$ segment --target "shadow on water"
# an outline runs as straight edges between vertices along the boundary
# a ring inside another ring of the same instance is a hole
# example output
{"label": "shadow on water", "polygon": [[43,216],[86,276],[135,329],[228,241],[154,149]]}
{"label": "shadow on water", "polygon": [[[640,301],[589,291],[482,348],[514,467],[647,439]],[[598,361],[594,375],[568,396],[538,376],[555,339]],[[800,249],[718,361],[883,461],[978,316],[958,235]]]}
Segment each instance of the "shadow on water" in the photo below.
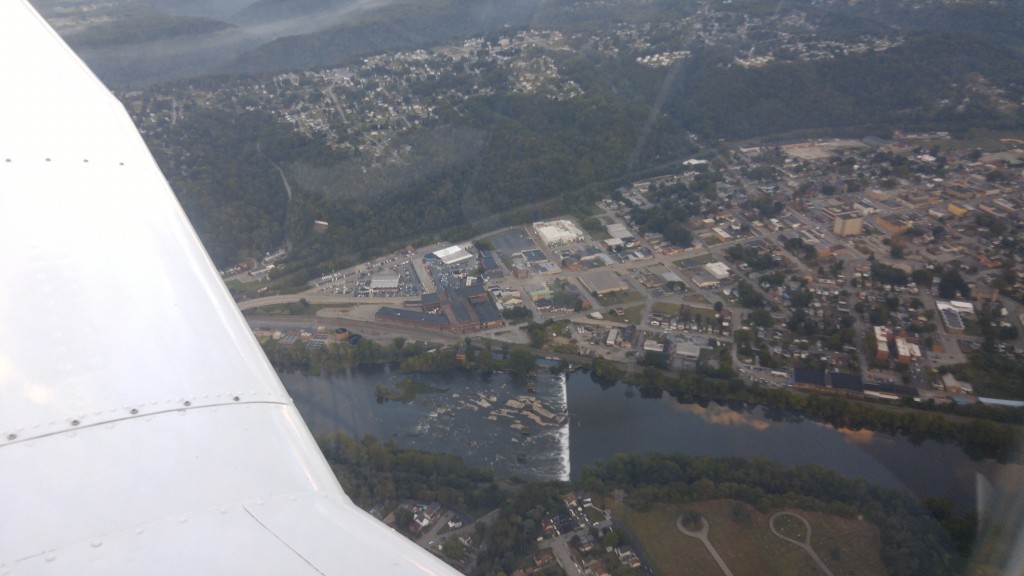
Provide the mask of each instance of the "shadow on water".
{"label": "shadow on water", "polygon": [[[439,374],[417,374],[413,378],[434,389],[406,401],[379,400],[374,387],[383,382],[392,385],[411,375],[394,372],[388,367],[369,367],[331,378],[283,374],[282,379],[314,433],[341,429],[358,436],[371,434],[379,438],[393,438],[401,447],[456,454],[472,465],[489,467],[502,476],[544,481],[575,476],[586,466],[620,453],[655,451],[703,455],[770,459],[786,465],[818,464],[851,478],[862,478],[884,486],[908,489],[920,496],[950,497],[960,508],[973,507],[976,472],[991,478],[1006,467],[989,460],[972,461],[959,446],[914,438],[904,438],[866,430],[837,429],[780,409],[767,409],[736,402],[682,401],[657,389],[599,380],[583,370],[564,376],[541,371],[531,382],[500,373],[484,376],[462,371]],[[536,411],[525,403],[538,402]]]}

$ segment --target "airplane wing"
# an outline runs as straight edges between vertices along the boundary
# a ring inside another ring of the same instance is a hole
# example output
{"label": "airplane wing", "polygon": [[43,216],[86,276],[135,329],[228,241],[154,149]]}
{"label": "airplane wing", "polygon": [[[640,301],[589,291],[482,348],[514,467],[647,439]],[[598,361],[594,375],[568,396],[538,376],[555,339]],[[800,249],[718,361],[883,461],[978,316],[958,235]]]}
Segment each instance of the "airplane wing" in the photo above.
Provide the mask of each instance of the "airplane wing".
{"label": "airplane wing", "polygon": [[360,510],[346,497],[293,404],[258,345],[125,110],[25,0],[3,0],[0,5],[3,89],[0,93],[0,515],[0,574],[434,574],[456,574],[450,567]]}

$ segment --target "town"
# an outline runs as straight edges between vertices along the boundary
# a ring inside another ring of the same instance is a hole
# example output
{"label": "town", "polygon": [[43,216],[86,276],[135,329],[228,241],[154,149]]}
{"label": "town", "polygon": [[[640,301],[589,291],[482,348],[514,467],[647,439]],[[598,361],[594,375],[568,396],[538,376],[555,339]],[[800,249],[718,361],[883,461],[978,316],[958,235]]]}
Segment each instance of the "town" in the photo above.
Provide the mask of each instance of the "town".
{"label": "town", "polygon": [[[634,550],[614,528],[611,509],[597,507],[588,493],[571,491],[562,497],[560,509],[545,511],[537,531],[536,539],[541,550],[532,557],[532,566],[512,572],[512,576],[523,576],[534,573],[543,573],[556,563],[573,575],[590,574],[597,576],[610,576],[612,569],[619,565],[639,570],[646,568]],[[455,511],[446,509],[439,502],[404,502],[385,516],[383,506],[372,508],[371,514],[402,531],[422,546],[453,563],[455,567],[465,572],[471,569],[479,552],[479,537],[494,514],[488,514],[474,521]]]}
{"label": "town", "polygon": [[[500,229],[461,243],[412,247],[364,264],[324,275],[298,294],[268,295],[267,275],[286,250],[271,253],[263,266],[247,264],[224,274],[242,297],[241,307],[256,315],[266,306],[302,300],[321,318],[333,317],[335,328],[387,327],[411,338],[454,343],[467,334],[522,345],[528,338],[514,324],[557,322],[548,351],[676,370],[727,363],[745,382],[878,398],[944,402],[1002,402],[1015,393],[971,369],[981,350],[1013,361],[1020,347],[1022,302],[1020,231],[1013,216],[1021,209],[1023,142],[993,135],[980,146],[965,145],[946,132],[896,132],[880,137],[791,139],[722,147],[685,135],[706,150],[667,172],[614,190],[578,215]],[[577,33],[540,29],[512,30],[438,46],[369,56],[344,66],[280,74],[201,79],[121,95],[150,144],[181,160],[174,169],[187,176],[194,164],[169,134],[181,119],[205,109],[268,112],[307,138],[321,139],[335,151],[350,152],[355,165],[346,167],[348,186],[360,190],[385,166],[402,170],[418,144],[404,135],[443,124],[462,107],[497,90],[558,100],[579,99],[584,89],[561,70],[562,55],[590,50],[605,55],[629,54],[639,65],[658,68],[689,57],[691,47],[749,43],[750,51],[735,54],[732,64],[750,69],[778,61],[814,61],[892,49],[905,40],[890,31],[843,42],[818,38],[816,21],[806,14],[746,14],[703,2],[698,9],[677,19]],[[984,97],[1011,111],[1020,105],[983,82],[963,87],[965,101],[935,101],[935,106],[963,110],[972,98]],[[287,335],[268,325],[265,334],[289,341],[305,337],[316,347],[337,339],[313,333]],[[316,170],[304,170],[302,186],[316,186]],[[328,220],[309,222],[314,235],[330,228]],[[356,344],[362,336],[354,331],[343,339]],[[465,141],[460,133],[444,144]]]}
{"label": "town", "polygon": [[[559,322],[552,351],[679,370],[717,361],[726,349],[734,369],[748,382],[878,398],[944,402],[1007,402],[999,389],[974,390],[979,383],[957,378],[950,367],[962,366],[985,346],[1011,359],[1020,349],[1023,292],[1017,234],[1012,216],[1021,210],[1021,169],[1024,153],[1011,147],[1000,153],[940,150],[945,135],[895,135],[890,141],[826,140],[733,150],[727,166],[693,160],[685,172],[639,181],[595,205],[594,215],[580,222],[556,220],[495,232],[465,244],[409,251],[319,278],[305,293],[241,301],[242,308],[258,312],[263,305],[303,299],[320,304],[318,315],[328,317],[334,309],[340,316],[425,333],[476,335],[524,344],[523,332],[509,327],[526,320]],[[675,232],[653,219],[654,214],[675,212],[691,236],[687,246],[666,239]],[[234,277],[249,280],[260,275],[239,271]],[[938,142],[925,150],[921,141]]]}
{"label": "town", "polygon": [[[284,120],[308,138],[323,138],[333,149],[357,153],[363,172],[385,165],[399,164],[414,151],[410,145],[392,146],[400,135],[443,123],[441,111],[455,111],[473,99],[494,94],[499,88],[513,94],[538,96],[555,100],[576,99],[584,90],[558,68],[561,56],[588,50],[607,57],[629,54],[644,67],[662,68],[689,57],[692,44],[708,47],[742,44],[749,49],[733,57],[736,66],[757,68],[772,62],[811,61],[884,50],[900,45],[904,39],[895,34],[863,35],[849,42],[819,38],[817,23],[805,16],[739,14],[707,1],[693,13],[664,23],[624,24],[602,32],[566,33],[556,30],[530,29],[472,38],[454,44],[374,55],[344,66],[279,74],[203,79],[120,95],[142,132],[152,141],[159,141],[173,157],[188,157],[165,136],[183,116],[205,108],[266,112]],[[970,89],[1000,98],[999,92],[981,84]],[[587,10],[589,2],[579,2],[579,9]]]}

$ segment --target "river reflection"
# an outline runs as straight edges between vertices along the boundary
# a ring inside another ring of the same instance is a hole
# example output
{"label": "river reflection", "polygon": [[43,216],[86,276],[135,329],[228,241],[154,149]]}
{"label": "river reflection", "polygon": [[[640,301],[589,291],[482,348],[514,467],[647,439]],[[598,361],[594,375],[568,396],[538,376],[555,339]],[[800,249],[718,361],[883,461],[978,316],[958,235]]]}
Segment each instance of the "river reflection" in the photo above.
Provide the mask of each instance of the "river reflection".
{"label": "river reflection", "polygon": [[[576,478],[584,467],[617,454],[656,451],[701,455],[764,458],[787,465],[817,464],[847,476],[894,488],[908,489],[920,496],[944,496],[952,499],[961,510],[973,506],[976,472],[995,480],[1001,471],[1021,475],[1021,466],[1001,466],[992,461],[972,462],[956,445],[926,441],[916,445],[903,438],[867,431],[840,430],[784,412],[714,404],[681,404],[669,395],[619,384],[599,385],[584,371],[565,377],[543,374],[533,381],[541,415],[524,417],[522,402],[533,397],[530,384],[499,374],[486,378],[467,372],[419,375],[414,378],[443,391],[418,395],[413,402],[378,402],[373,386],[407,377],[384,368],[359,369],[338,377],[310,377],[283,373],[281,377],[311,429],[316,433],[341,429],[358,436],[369,434],[392,440],[403,447],[457,454],[472,465],[492,467],[499,475],[544,480]],[[568,424],[554,418],[568,410]]]}
{"label": "river reflection", "polygon": [[568,379],[568,400],[571,416],[571,463],[574,477],[585,466],[610,457],[619,452],[674,451],[695,455],[761,457],[787,465],[817,464],[851,478],[862,478],[884,486],[909,490],[919,496],[938,496],[950,498],[962,511],[974,506],[976,473],[980,473],[1005,488],[1016,490],[1015,478],[1020,478],[1024,469],[1020,465],[1004,466],[991,460],[971,461],[957,445],[926,441],[916,444],[906,439],[872,431],[839,429],[778,410],[750,409],[740,406],[681,404],[668,394],[652,393],[637,394],[624,384],[596,385],[588,374],[578,373]]}

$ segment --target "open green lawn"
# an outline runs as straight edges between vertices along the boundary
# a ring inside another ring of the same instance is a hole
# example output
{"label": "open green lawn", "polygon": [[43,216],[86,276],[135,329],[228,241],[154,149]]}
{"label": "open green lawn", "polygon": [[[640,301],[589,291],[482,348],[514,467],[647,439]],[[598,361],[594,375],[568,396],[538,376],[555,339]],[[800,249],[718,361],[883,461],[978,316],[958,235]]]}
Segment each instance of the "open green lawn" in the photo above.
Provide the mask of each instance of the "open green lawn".
{"label": "open green lawn", "polygon": [[[699,540],[681,534],[676,528],[676,518],[686,509],[695,510],[709,520],[709,538],[732,572],[737,576],[771,575],[818,576],[818,571],[812,560],[801,549],[771,533],[768,522],[772,513],[762,514],[746,504],[724,500],[694,503],[656,505],[652,511],[641,513],[607,499],[616,519],[620,519],[640,542],[640,547],[659,575],[702,575],[715,576],[722,573]],[[876,527],[861,521],[797,510],[792,510],[807,519],[812,529],[812,546],[836,576],[873,575],[886,573],[879,555],[879,536]]]}

